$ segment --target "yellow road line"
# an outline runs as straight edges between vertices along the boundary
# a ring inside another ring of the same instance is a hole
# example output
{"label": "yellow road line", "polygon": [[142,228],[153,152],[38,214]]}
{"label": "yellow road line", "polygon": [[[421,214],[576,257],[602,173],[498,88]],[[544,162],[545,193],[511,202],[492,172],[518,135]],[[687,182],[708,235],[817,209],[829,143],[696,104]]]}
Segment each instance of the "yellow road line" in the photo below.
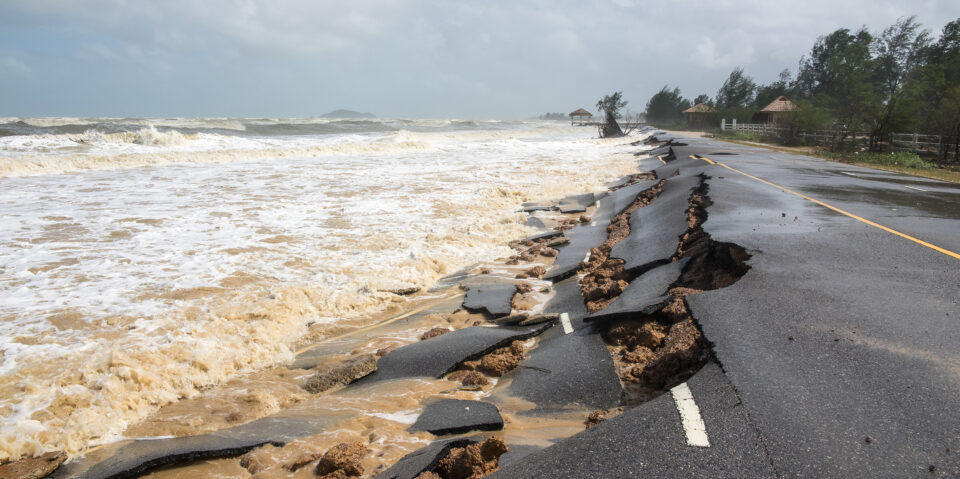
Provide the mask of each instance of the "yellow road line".
{"label": "yellow road line", "polygon": [[662,155],[658,155],[658,160],[659,160],[664,164],[668,163],[664,160],[663,161]]}
{"label": "yellow road line", "polygon": [[834,211],[885,231],[909,240],[957,259],[960,259],[960,254],[932,244],[885,226],[879,224],[856,215],[824,202],[787,188],[749,174],[720,162],[716,162],[705,157],[701,157],[690,155],[690,158],[701,159],[711,164],[719,165],[730,170],[763,183],[777,188],[805,199]]}

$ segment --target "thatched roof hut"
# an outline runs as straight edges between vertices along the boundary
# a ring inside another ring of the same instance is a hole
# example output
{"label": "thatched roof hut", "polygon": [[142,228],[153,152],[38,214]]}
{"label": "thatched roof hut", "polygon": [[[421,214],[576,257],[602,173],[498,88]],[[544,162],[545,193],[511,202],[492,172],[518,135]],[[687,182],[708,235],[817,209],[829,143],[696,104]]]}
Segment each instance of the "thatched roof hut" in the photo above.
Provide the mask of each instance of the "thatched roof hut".
{"label": "thatched roof hut", "polygon": [[581,108],[576,111],[570,113],[570,118],[589,118],[593,117],[593,114],[588,111]]}
{"label": "thatched roof hut", "polygon": [[568,114],[570,115],[572,125],[576,122],[583,123],[590,120],[593,115],[588,111],[582,108],[580,108]]}
{"label": "thatched roof hut", "polygon": [[688,125],[696,127],[708,127],[713,122],[716,111],[714,108],[706,104],[699,103],[682,112],[687,118]]}
{"label": "thatched roof hut", "polygon": [[757,118],[768,123],[782,123],[792,115],[797,109],[796,105],[784,96],[780,96],[757,113]]}

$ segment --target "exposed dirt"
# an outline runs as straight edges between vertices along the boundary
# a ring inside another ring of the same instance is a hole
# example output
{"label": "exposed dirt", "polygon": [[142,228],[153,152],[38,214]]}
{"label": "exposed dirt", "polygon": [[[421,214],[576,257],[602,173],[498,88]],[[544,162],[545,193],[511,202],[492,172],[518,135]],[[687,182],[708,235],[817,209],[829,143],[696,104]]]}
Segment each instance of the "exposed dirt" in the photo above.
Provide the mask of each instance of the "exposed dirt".
{"label": "exposed dirt", "polygon": [[523,342],[517,340],[512,342],[509,346],[503,347],[496,349],[477,360],[467,361],[462,365],[462,370],[473,371],[479,371],[495,377],[499,377],[511,370],[517,367],[524,357],[524,347]]}
{"label": "exposed dirt", "polygon": [[490,380],[484,375],[478,371],[458,370],[448,375],[446,379],[450,381],[456,381],[460,382],[462,386],[485,386],[490,384]]}
{"label": "exposed dirt", "polygon": [[[701,183],[691,195],[687,216],[688,229],[679,239],[677,251],[672,259],[690,258],[678,280],[668,292],[670,299],[654,313],[649,315],[640,314],[608,323],[602,335],[613,355],[619,376],[626,392],[628,405],[650,399],[685,380],[702,367],[710,356],[702,335],[689,312],[684,298],[688,295],[728,286],[736,282],[750,268],[746,263],[750,256],[740,247],[734,244],[714,242],[701,226],[707,219],[707,207],[712,203],[708,196],[707,177],[701,176]],[[591,298],[604,298],[602,293],[582,286],[588,306],[606,305]],[[599,279],[617,278],[618,271],[600,264],[593,272],[600,272]],[[619,284],[608,288],[611,292],[621,288]],[[595,281],[598,290],[603,286],[599,281]]]}
{"label": "exposed dirt", "polygon": [[613,355],[618,374],[627,392],[629,405],[647,400],[684,381],[705,364],[709,357],[709,352],[705,345],[701,334],[687,311],[682,298],[677,298],[662,309],[650,316],[637,315],[632,318],[612,322],[603,335]]}
{"label": "exposed dirt", "polygon": [[500,456],[510,450],[500,438],[492,437],[484,441],[471,444],[464,447],[454,447],[440,460],[435,468],[418,476],[418,478],[467,479],[476,479],[496,471],[498,468]]}
{"label": "exposed dirt", "polygon": [[422,334],[420,337],[420,340],[425,340],[440,336],[447,333],[451,332],[451,330],[447,328],[439,327],[435,327]]}
{"label": "exposed dirt", "polygon": [[588,429],[602,422],[617,416],[623,412],[623,408],[615,408],[608,410],[601,409],[593,412],[584,420],[585,428]]}
{"label": "exposed dirt", "polygon": [[542,278],[546,273],[546,269],[543,265],[538,265],[528,270],[516,275],[516,279],[538,278]]}
{"label": "exposed dirt", "polygon": [[656,175],[652,172],[644,172],[630,175],[630,179],[625,183],[616,187],[610,188],[609,187],[609,191],[615,191],[623,188],[637,183],[641,181],[656,180]]}
{"label": "exposed dirt", "polygon": [[45,477],[57,469],[67,458],[66,454],[59,452],[49,452],[37,457],[24,458],[17,461],[0,464],[0,479],[37,479]]}
{"label": "exposed dirt", "polygon": [[354,442],[352,443],[341,443],[328,450],[323,456],[317,466],[315,472],[319,478],[327,478],[332,479],[337,478],[361,476],[364,470],[360,463],[361,458],[368,453],[368,449],[360,442]]}
{"label": "exposed dirt", "polygon": [[584,275],[580,281],[581,291],[585,300],[588,311],[595,312],[605,307],[624,291],[636,275],[624,270],[624,260],[609,257],[612,247],[625,238],[630,234],[629,218],[631,213],[652,203],[661,193],[664,181],[661,181],[654,186],[640,193],[631,205],[613,218],[607,228],[607,240],[599,246],[591,249],[590,257],[581,264],[578,271]]}
{"label": "exposed dirt", "polygon": [[716,242],[701,228],[707,217],[707,207],[713,203],[707,195],[709,187],[703,176],[701,184],[691,195],[687,216],[688,230],[681,238],[674,260],[687,257],[692,258],[683,271],[677,286],[695,290],[709,290],[722,288],[733,284],[751,268],[745,263],[751,256],[741,247],[731,243]]}

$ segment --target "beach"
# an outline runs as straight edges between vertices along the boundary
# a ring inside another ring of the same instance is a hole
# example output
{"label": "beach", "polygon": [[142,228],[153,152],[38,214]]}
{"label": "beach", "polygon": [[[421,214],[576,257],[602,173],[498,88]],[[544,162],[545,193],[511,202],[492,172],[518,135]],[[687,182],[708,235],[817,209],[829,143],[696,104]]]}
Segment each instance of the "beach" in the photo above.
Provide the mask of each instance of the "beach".
{"label": "beach", "polygon": [[[538,231],[519,210],[522,203],[553,200],[576,193],[603,190],[606,183],[636,171],[635,160],[623,141],[602,141],[591,138],[593,131],[547,122],[479,122],[396,120],[153,120],[65,118],[56,120],[0,119],[0,194],[5,207],[0,252],[2,337],[0,454],[4,460],[61,450],[76,459],[92,448],[135,437],[198,434],[226,426],[188,417],[171,427],[142,426],[143,422],[173,405],[203,397],[211,388],[250,402],[242,420],[272,414],[304,399],[295,377],[276,372],[300,351],[327,339],[382,321],[419,304],[448,298],[451,286],[436,288],[439,278],[513,253],[506,243]],[[395,332],[394,342],[410,340],[413,328]]]}

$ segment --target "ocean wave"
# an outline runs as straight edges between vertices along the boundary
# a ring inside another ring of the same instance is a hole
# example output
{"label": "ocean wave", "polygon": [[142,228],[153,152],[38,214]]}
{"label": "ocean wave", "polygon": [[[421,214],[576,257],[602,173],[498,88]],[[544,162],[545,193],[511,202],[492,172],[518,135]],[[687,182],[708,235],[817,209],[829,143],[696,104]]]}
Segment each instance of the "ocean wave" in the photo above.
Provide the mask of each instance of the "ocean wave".
{"label": "ocean wave", "polygon": [[[375,155],[409,151],[431,151],[435,145],[421,141],[366,141],[355,142],[329,143],[309,146],[297,145],[272,147],[264,145],[260,148],[232,149],[228,146],[222,149],[216,148],[197,151],[172,151],[166,150],[108,153],[109,152],[94,153],[82,152],[70,154],[26,154],[8,157],[0,157],[0,178],[66,173],[87,170],[109,170],[159,166],[178,163],[202,164],[265,160],[283,158],[354,155]],[[124,134],[117,138],[119,142],[140,145],[183,145],[192,141],[188,136],[141,134]]]}

